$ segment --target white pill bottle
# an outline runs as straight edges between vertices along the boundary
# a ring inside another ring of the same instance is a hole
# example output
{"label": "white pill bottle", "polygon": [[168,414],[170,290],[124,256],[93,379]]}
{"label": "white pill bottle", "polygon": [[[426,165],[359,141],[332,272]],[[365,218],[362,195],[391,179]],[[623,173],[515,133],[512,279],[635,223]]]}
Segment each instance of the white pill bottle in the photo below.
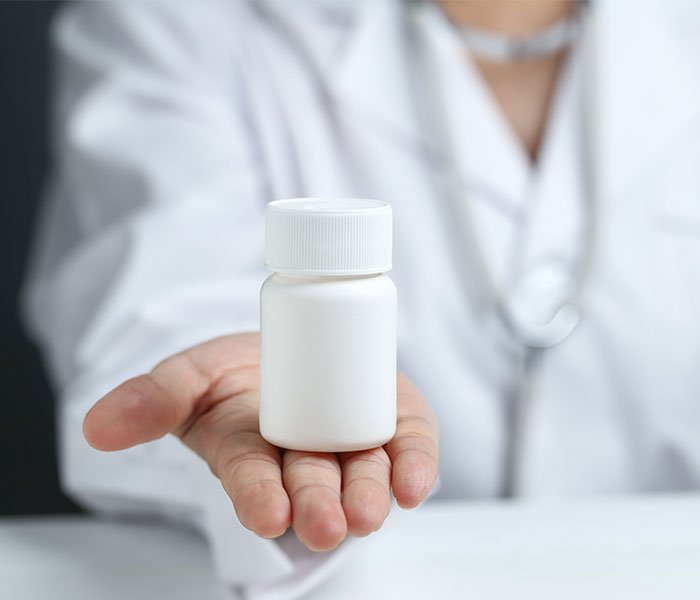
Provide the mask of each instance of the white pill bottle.
{"label": "white pill bottle", "polygon": [[302,198],[269,202],[266,214],[265,264],[274,274],[267,279],[261,288],[261,351],[260,430],[263,437],[272,444],[287,449],[328,452],[353,451],[381,446],[394,436],[396,425],[396,319],[397,297],[395,285],[384,273],[391,269],[392,249],[392,211],[388,204],[374,200]]}

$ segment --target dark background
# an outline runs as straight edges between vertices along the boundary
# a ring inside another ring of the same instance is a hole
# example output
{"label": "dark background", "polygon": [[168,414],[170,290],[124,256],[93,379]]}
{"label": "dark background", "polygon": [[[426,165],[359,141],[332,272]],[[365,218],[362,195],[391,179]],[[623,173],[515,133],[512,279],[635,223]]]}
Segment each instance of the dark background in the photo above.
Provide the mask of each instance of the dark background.
{"label": "dark background", "polygon": [[59,6],[58,2],[0,1],[0,186],[2,281],[0,288],[0,306],[2,358],[2,432],[0,436],[0,515],[72,512],[78,509],[60,492],[56,465],[53,399],[36,350],[27,340],[18,317],[17,298],[24,271],[34,218],[48,166],[49,45],[48,30],[51,18]]}

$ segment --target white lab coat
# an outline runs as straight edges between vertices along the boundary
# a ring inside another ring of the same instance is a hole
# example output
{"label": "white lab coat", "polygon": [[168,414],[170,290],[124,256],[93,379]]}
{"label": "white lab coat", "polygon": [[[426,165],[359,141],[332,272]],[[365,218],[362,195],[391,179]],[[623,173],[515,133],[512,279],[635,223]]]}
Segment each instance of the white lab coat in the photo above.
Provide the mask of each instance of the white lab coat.
{"label": "white lab coat", "polygon": [[[60,398],[61,475],[67,491],[88,505],[106,511],[159,514],[198,525],[210,539],[220,573],[230,583],[300,582],[324,560],[328,566],[338,554],[310,556],[287,537],[282,543],[259,539],[236,523],[227,500],[201,462],[171,437],[120,453],[105,454],[89,449],[81,434],[81,420],[91,404],[113,386],[184,347],[228,332],[258,329],[258,290],[263,278],[264,205],[271,199],[302,196],[362,196],[390,201],[395,212],[394,280],[399,291],[399,365],[423,390],[442,422],[441,497],[495,497],[506,487],[505,448],[513,432],[506,414],[522,351],[503,330],[488,300],[475,283],[448,204],[435,184],[435,164],[424,156],[425,133],[416,115],[402,4],[399,0],[309,0],[298,2],[241,0],[236,2],[88,3],[67,9],[56,25],[60,90],[56,100],[56,176],[45,215],[26,296],[28,321],[44,348]],[[594,143],[599,166],[596,238],[582,304],[583,321],[566,341],[542,354],[518,430],[517,491],[530,497],[688,489],[700,486],[700,159],[700,14],[691,2],[651,3],[598,1],[596,103],[600,127]],[[492,183],[507,193],[512,174],[495,168]],[[526,238],[523,256],[547,234]]]}

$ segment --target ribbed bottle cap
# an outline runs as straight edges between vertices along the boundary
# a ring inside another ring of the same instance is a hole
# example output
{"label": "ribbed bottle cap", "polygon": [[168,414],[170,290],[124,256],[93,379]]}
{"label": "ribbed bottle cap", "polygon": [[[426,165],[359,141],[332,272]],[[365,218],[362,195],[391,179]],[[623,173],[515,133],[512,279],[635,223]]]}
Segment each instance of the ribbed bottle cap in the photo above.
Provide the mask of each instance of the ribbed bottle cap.
{"label": "ribbed bottle cap", "polygon": [[389,204],[373,200],[348,198],[337,199],[301,198],[275,201],[268,203],[266,215],[265,265],[272,271],[319,275],[355,275],[381,273],[391,269],[392,251],[392,212]]}

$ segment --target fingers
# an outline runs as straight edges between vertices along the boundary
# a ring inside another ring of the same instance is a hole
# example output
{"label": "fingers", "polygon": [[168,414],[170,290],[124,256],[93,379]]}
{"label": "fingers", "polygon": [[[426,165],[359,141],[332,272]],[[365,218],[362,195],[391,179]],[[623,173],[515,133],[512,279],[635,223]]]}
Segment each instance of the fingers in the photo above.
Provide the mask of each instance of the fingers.
{"label": "fingers", "polygon": [[278,449],[265,441],[258,432],[256,392],[250,392],[219,403],[212,408],[181,436],[182,441],[206,460],[214,474],[220,479],[225,490],[231,499],[239,519],[244,526],[261,536],[270,538],[282,535],[291,523],[291,507],[288,495],[282,484],[282,460]]}
{"label": "fingers", "polygon": [[222,455],[227,456],[217,474],[232,502],[237,515],[243,525],[262,537],[271,538],[281,536],[291,524],[291,507],[289,498],[282,484],[281,469],[281,458],[278,450],[268,444],[259,436],[255,434],[231,435],[226,443],[230,448],[230,452],[223,451]]}
{"label": "fingers", "polygon": [[181,435],[182,441],[204,459],[213,473],[218,477],[231,500],[239,519],[244,526],[263,537],[276,537],[283,534],[291,524],[291,508],[287,494],[282,485],[282,459],[278,449],[265,441],[258,431],[257,399],[256,392],[252,391],[218,403],[203,415]]}
{"label": "fingers", "polygon": [[245,375],[231,379],[241,386],[246,386],[252,377],[244,373],[257,363],[257,336],[251,333],[216,339],[173,356],[156,366],[151,373],[130,379],[113,390],[96,403],[86,416],[83,429],[87,441],[97,449],[109,451],[122,449],[159,438],[172,431],[185,427],[217,400],[212,390],[225,372],[235,366]]}
{"label": "fingers", "polygon": [[405,508],[413,508],[424,500],[436,482],[438,474],[439,436],[437,421],[431,409],[420,393],[407,378],[399,375],[397,414],[397,430],[393,439],[384,446],[393,466],[391,480],[392,489],[399,505]]}
{"label": "fingers", "polygon": [[344,454],[339,457],[342,468],[343,480],[342,507],[345,513],[349,532],[356,536],[365,536],[381,527],[389,512],[391,503],[391,464],[385,451],[381,448],[371,450]]}
{"label": "fingers", "polygon": [[327,551],[336,547],[347,535],[347,525],[341,502],[341,470],[335,455],[331,454],[286,451],[283,458],[283,481],[291,502],[293,527],[299,540],[313,551]]}

